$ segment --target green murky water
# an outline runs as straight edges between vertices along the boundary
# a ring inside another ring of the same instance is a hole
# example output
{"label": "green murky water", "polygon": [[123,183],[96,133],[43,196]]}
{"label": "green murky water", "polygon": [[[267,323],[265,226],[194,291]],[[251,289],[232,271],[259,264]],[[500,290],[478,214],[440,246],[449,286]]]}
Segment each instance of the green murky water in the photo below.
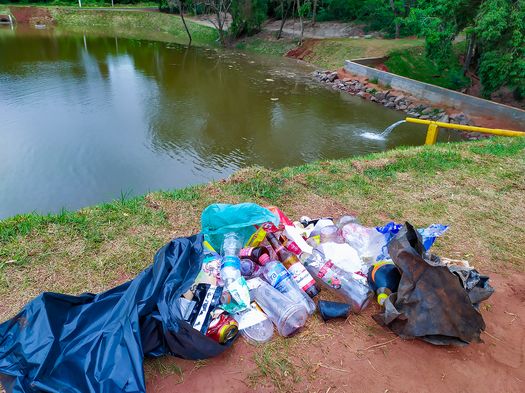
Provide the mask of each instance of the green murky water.
{"label": "green murky water", "polygon": [[314,69],[289,60],[269,58],[236,52],[184,47],[176,44],[56,31],[1,28],[0,37],[0,218],[32,211],[44,213],[81,207],[154,190],[178,188],[228,176],[241,167],[256,165],[274,168],[385,150],[400,145],[418,145],[424,142],[424,127],[401,125],[386,141],[363,138],[364,133],[378,133],[404,115],[364,100],[331,90],[312,81],[308,75]]}

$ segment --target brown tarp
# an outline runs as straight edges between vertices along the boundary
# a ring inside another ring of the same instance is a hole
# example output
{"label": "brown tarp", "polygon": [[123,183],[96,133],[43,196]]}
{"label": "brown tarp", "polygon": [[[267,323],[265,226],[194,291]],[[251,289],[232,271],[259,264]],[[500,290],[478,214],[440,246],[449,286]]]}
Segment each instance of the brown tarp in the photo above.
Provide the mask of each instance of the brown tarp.
{"label": "brown tarp", "polygon": [[[480,342],[480,334],[485,328],[485,324],[481,315],[469,297],[469,293],[458,276],[450,271],[446,265],[440,263],[439,258],[426,254],[419,233],[407,222],[389,245],[389,253],[401,273],[401,278],[398,291],[392,294],[385,302],[383,312],[375,316],[376,321],[387,326],[402,338],[418,338],[437,345],[465,345],[472,342]],[[486,288],[477,287],[477,291],[485,292],[484,298],[489,297],[493,290],[485,280],[481,282]]]}

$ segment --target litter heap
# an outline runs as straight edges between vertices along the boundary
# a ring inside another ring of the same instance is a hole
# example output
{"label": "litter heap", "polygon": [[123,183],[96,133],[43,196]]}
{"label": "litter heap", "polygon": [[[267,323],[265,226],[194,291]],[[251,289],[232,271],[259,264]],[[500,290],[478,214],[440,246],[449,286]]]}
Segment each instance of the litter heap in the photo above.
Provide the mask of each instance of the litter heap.
{"label": "litter heap", "polygon": [[[188,238],[174,239],[158,251],[152,265],[131,281],[104,293],[73,296],[45,292],[25,306],[16,317],[0,325],[0,381],[8,392],[56,392],[71,391],[94,392],[144,392],[145,386],[142,362],[144,356],[158,357],[167,354],[189,359],[203,359],[221,354],[241,335],[253,345],[268,342],[276,332],[285,338],[298,332],[317,308],[324,321],[362,312],[374,298],[382,307],[374,319],[403,338],[419,338],[437,345],[462,345],[480,341],[480,333],[485,327],[478,305],[493,293],[487,279],[464,261],[442,259],[428,252],[436,238],[447,230],[447,226],[436,224],[417,230],[408,223],[402,225],[391,222],[381,227],[365,227],[353,216],[315,218],[303,217],[293,222],[277,206],[263,207],[250,203],[235,205],[213,204],[202,212],[202,233]],[[341,302],[320,300],[325,290],[338,295]]]}

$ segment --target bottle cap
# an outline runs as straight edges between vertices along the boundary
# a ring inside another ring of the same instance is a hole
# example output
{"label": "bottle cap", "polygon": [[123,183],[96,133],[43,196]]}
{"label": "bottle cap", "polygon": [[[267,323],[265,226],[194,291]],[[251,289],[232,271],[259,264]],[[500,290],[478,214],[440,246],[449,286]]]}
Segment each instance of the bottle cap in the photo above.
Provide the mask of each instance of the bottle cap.
{"label": "bottle cap", "polygon": [[270,258],[271,257],[267,254],[262,254],[259,258],[258,260],[260,265],[264,266],[265,265],[269,262]]}
{"label": "bottle cap", "polygon": [[380,293],[377,297],[377,301],[380,306],[384,306],[383,305],[385,301],[389,296],[388,294],[384,293]]}

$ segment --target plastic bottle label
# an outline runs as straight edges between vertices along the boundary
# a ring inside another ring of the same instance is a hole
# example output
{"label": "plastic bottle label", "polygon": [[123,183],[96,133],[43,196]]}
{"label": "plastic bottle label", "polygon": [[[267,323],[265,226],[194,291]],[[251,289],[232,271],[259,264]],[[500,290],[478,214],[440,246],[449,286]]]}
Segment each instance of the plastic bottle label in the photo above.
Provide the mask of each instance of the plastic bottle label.
{"label": "plastic bottle label", "polygon": [[240,264],[240,260],[238,257],[234,256],[225,256],[222,260],[221,268],[223,269],[227,267],[232,267],[240,270],[241,265]]}
{"label": "plastic bottle label", "polygon": [[298,262],[290,266],[289,271],[292,275],[294,280],[305,292],[311,287],[315,284],[315,280],[313,278],[306,269],[300,262]]}
{"label": "plastic bottle label", "polygon": [[290,277],[290,274],[282,264],[277,264],[267,273],[267,278],[270,284],[274,287],[278,289],[280,283],[288,277]]}
{"label": "plastic bottle label", "polygon": [[319,269],[319,271],[317,274],[318,278],[322,279],[324,282],[330,286],[335,289],[339,289],[341,286],[341,282],[340,280],[332,269],[333,263],[330,259]]}

